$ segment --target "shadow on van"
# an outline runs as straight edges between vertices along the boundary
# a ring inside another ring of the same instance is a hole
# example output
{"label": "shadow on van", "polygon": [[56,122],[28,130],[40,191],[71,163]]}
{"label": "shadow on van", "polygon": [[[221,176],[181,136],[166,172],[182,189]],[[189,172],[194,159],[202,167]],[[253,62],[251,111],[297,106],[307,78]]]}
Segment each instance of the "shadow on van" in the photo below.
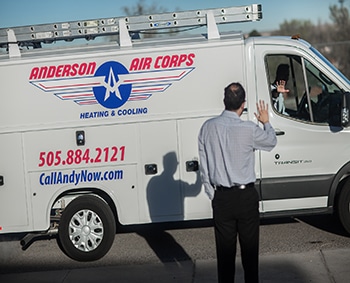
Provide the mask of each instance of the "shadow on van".
{"label": "shadow on van", "polygon": [[[160,218],[174,217],[180,220],[184,220],[184,199],[191,196],[193,197],[199,194],[201,189],[201,183],[198,170],[196,173],[196,181],[194,184],[190,184],[181,180],[176,180],[175,177],[179,164],[177,157],[175,152],[170,152],[163,156],[163,167],[164,169],[162,173],[151,178],[147,186],[147,200],[149,211],[149,215],[153,222],[158,222]],[[171,262],[192,261],[191,258],[179,243],[175,240],[171,234],[166,231],[164,225],[159,225],[152,227],[155,229],[140,229],[137,233],[144,238],[160,260],[163,262]]]}
{"label": "shadow on van", "polygon": [[164,170],[158,175],[156,175],[149,180],[147,187],[147,200],[149,211],[149,215],[153,222],[158,222],[167,219],[176,218],[176,220],[184,220],[184,199],[187,197],[195,197],[200,193],[201,187],[201,183],[199,171],[190,173],[196,173],[196,181],[194,184],[190,184],[181,180],[176,180],[175,177],[179,163],[175,152],[170,152],[163,156],[163,166]]}

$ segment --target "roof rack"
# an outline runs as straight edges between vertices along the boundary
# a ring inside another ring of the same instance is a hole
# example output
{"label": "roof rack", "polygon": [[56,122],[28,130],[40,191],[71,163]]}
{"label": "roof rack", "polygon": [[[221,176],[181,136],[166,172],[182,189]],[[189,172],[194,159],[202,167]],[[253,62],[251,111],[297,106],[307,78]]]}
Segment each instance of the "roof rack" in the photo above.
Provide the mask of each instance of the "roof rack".
{"label": "roof rack", "polygon": [[100,36],[119,35],[119,46],[132,46],[132,42],[129,33],[136,33],[142,31],[184,27],[207,26],[207,39],[214,39],[220,37],[217,26],[219,24],[256,21],[262,19],[262,6],[259,4],[252,4],[247,6],[236,6],[232,7],[178,12],[125,17],[107,18],[88,20],[43,24],[0,29],[0,47],[8,48],[10,57],[20,57],[20,52],[19,47],[27,46],[31,46],[35,48],[41,47],[41,43],[49,43],[60,40],[71,41],[78,38],[93,39]]}

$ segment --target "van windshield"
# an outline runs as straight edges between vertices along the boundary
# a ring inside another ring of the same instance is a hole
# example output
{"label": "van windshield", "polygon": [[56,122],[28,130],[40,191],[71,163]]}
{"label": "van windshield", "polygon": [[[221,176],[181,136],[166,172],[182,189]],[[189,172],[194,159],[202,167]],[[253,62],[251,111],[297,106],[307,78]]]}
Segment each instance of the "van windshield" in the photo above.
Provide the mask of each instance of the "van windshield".
{"label": "van windshield", "polygon": [[310,49],[310,50],[324,62],[335,72],[349,84],[350,84],[350,80],[335,67],[330,61],[321,54],[318,50],[311,46]]}

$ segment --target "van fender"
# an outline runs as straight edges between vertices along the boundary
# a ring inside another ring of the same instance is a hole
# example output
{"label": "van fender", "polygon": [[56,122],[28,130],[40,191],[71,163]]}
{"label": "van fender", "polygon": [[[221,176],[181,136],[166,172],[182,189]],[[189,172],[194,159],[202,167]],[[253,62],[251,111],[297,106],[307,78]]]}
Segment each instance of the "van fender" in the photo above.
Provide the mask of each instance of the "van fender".
{"label": "van fender", "polygon": [[334,178],[330,189],[328,200],[328,206],[332,208],[333,209],[336,204],[336,200],[345,182],[348,178],[350,175],[350,161],[344,165],[337,173]]}
{"label": "van fender", "polygon": [[[65,197],[69,197],[69,202],[79,196],[84,195],[95,195],[99,197],[105,201],[110,207],[114,215],[116,222],[118,222],[118,218],[119,212],[118,210],[120,206],[118,200],[112,192],[106,187],[95,186],[97,187],[88,187],[76,188],[66,187],[62,188],[55,193],[52,197],[48,203],[47,211],[46,214],[48,218],[48,223],[50,223],[50,217],[51,211],[56,203],[61,199]],[[65,203],[65,207],[69,204]]]}

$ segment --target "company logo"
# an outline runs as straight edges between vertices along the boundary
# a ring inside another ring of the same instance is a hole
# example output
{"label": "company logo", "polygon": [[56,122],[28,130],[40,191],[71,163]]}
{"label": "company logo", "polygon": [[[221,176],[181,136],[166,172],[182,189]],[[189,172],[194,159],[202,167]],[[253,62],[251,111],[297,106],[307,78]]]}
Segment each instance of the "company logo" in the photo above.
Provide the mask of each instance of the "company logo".
{"label": "company logo", "polygon": [[99,104],[106,108],[111,109],[119,108],[128,101],[135,101],[146,100],[156,93],[161,93],[165,91],[174,83],[181,80],[191,72],[195,68],[193,67],[195,55],[192,53],[188,54],[175,54],[155,57],[133,58],[128,69],[122,63],[115,61],[108,61],[98,66],[96,62],[88,62],[58,65],[34,67],[31,70],[29,77],[29,82],[43,91],[49,93],[53,94],[62,100],[66,100],[73,101],[79,105],[90,105]]}
{"label": "company logo", "polygon": [[110,61],[105,63],[98,68],[95,74],[95,77],[105,77],[100,86],[93,87],[93,92],[96,99],[101,105],[107,108],[118,108],[127,102],[130,96],[132,89],[132,83],[125,83],[124,77],[129,74],[128,70],[121,64],[117,62]]}

